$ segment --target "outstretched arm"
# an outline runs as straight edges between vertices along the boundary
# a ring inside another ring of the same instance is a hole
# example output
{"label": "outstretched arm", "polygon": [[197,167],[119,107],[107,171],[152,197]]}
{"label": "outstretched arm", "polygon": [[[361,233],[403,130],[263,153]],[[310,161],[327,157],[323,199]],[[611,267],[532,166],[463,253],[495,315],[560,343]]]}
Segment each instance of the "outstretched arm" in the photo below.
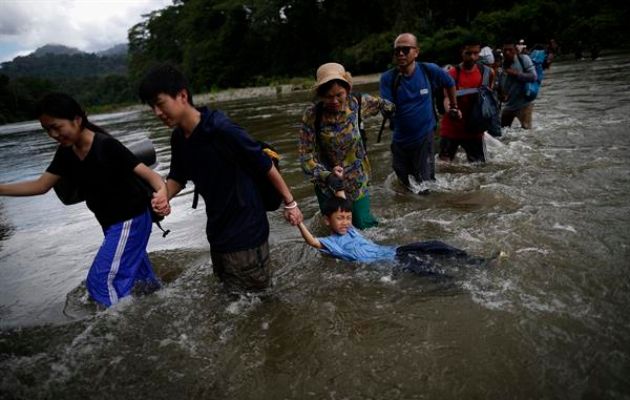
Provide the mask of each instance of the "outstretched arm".
{"label": "outstretched arm", "polygon": [[273,164],[267,174],[268,178],[281,196],[282,196],[285,205],[284,210],[284,218],[293,225],[303,222],[303,216],[288,187],[277,168]]}
{"label": "outstretched arm", "polygon": [[320,249],[323,247],[321,243],[318,239],[314,237],[306,227],[303,222],[298,223],[298,227],[302,236],[306,242],[306,243],[315,248]]}
{"label": "outstretched arm", "polygon": [[38,179],[29,181],[7,184],[0,184],[0,195],[11,196],[27,196],[43,194],[47,192],[58,182],[60,178],[59,176],[45,171]]}

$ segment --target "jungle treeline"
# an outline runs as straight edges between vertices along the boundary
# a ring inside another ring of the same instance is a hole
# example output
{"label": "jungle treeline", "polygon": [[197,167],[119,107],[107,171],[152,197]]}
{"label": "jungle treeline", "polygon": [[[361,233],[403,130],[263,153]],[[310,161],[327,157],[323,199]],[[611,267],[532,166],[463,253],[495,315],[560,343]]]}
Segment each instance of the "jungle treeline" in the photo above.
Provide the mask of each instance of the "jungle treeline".
{"label": "jungle treeline", "polygon": [[[68,77],[59,77],[60,85],[55,77],[31,76],[16,78],[0,75],[0,124],[23,118],[28,104],[43,91],[67,88],[88,106],[105,103],[137,102],[134,94],[137,83],[147,69],[158,63],[169,62],[181,68],[189,78],[194,92],[198,93],[229,87],[265,85],[288,80],[294,77],[311,77],[319,64],[334,61],[344,64],[354,75],[381,72],[390,67],[393,40],[399,32],[414,32],[418,37],[421,48],[421,59],[442,64],[458,61],[458,46],[463,36],[474,35],[490,46],[500,46],[505,38],[525,39],[530,46],[555,39],[564,54],[572,54],[579,47],[588,53],[590,48],[605,49],[627,47],[630,42],[630,9],[623,0],[569,0],[560,2],[548,0],[496,0],[474,1],[432,0],[175,0],[172,5],[145,15],[143,21],[129,28],[127,64],[125,75],[102,76],[92,85],[83,76],[74,82]],[[6,106],[5,98],[12,99],[13,110]]]}

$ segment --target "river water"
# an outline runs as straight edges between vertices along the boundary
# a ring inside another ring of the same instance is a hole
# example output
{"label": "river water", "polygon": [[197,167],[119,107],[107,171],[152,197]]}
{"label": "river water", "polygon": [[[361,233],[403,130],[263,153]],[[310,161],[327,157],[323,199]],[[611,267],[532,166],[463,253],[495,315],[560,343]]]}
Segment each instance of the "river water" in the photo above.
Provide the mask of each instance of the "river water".
{"label": "river water", "polygon": [[[487,143],[492,157],[486,165],[438,164],[438,178],[427,197],[401,191],[391,171],[387,132],[383,143],[375,144],[380,119],[367,120],[374,176],[372,187],[374,212],[382,224],[364,234],[379,243],[402,244],[418,240],[439,239],[484,258],[501,254],[489,267],[450,270],[451,280],[392,274],[391,266],[350,264],[323,257],[303,243],[296,228],[286,224],[278,213],[270,213],[274,287],[266,296],[226,297],[211,273],[203,207],[192,211],[190,188],[172,201],[173,213],[163,224],[173,231],[166,239],[155,229],[149,245],[150,256],[165,287],[151,296],[129,299],[109,310],[97,311],[87,302],[83,282],[102,237],[99,226],[83,204],[65,207],[52,194],[28,198],[0,198],[0,398],[36,399],[135,398],[170,399],[337,399],[503,398],[520,399],[630,398],[630,156],[630,54],[610,54],[595,62],[557,62],[548,73],[535,107],[534,130],[506,129],[501,142]],[[273,143],[282,152],[282,171],[315,234],[325,235],[312,189],[298,166],[297,135],[301,113],[311,98],[305,92],[269,97],[213,103],[259,138]],[[35,122],[0,126],[0,182],[34,178],[46,168],[56,147]],[[144,110],[94,116],[94,121],[128,144],[148,136],[158,149],[158,172],[165,174],[169,165],[168,131]],[[358,88],[375,93],[376,83]]]}

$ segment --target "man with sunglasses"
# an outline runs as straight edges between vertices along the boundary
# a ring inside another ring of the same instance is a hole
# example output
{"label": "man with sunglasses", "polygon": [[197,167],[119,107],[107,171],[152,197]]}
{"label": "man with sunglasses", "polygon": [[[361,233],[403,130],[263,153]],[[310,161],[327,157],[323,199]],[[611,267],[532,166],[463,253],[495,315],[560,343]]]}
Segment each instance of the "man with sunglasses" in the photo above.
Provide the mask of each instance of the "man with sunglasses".
{"label": "man with sunglasses", "polygon": [[[449,115],[453,118],[462,118],[458,109],[454,82],[447,72],[434,63],[417,63],[416,58],[420,55],[416,37],[410,33],[403,33],[394,40],[394,61],[397,67],[383,73],[380,80],[380,92],[382,97],[393,102],[397,107],[392,121],[394,130],[391,147],[393,168],[398,178],[406,187],[410,188],[410,175],[418,183],[435,180],[433,141],[434,132],[437,124],[435,109],[433,102],[433,94],[444,89],[449,99]],[[429,193],[426,189],[420,193]]]}

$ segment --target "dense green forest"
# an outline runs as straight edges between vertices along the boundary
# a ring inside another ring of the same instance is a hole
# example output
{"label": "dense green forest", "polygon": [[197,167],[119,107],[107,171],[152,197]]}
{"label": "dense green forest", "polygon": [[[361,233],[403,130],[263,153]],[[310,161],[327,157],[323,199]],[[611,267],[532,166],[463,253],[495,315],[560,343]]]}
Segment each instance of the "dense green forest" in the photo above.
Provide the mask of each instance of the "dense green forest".
{"label": "dense green forest", "polygon": [[[587,51],[591,48],[617,48],[627,46],[630,41],[630,27],[626,22],[630,16],[630,8],[621,0],[569,0],[562,2],[546,0],[491,0],[472,2],[440,0],[175,0],[173,5],[146,15],[144,20],[129,29],[129,53],[127,59],[127,71],[93,77],[52,69],[49,74],[28,75],[28,66],[13,65],[16,69],[9,74],[0,69],[0,124],[25,117],[33,100],[45,90],[62,89],[73,94],[88,106],[109,103],[134,102],[135,84],[148,68],[156,63],[169,62],[181,67],[189,78],[196,93],[220,88],[263,85],[297,76],[310,77],[321,63],[332,61],[342,62],[354,75],[384,71],[390,65],[392,41],[398,33],[408,31],[417,34],[421,45],[421,58],[441,64],[456,62],[459,39],[472,33],[489,45],[500,45],[504,38],[525,38],[530,45],[556,39],[565,54],[572,54],[579,44]],[[89,63],[91,58],[80,54],[76,63]]]}

